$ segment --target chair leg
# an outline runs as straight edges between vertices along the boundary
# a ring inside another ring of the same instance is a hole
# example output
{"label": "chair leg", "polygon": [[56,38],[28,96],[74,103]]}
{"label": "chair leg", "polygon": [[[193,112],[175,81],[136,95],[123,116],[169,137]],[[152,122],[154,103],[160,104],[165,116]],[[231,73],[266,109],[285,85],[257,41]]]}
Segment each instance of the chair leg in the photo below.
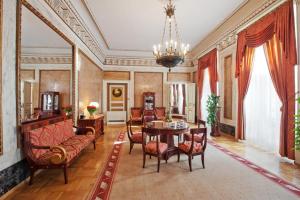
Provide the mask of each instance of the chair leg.
{"label": "chair leg", "polygon": [[191,172],[192,170],[192,156],[190,154],[188,159],[189,161],[189,166]]}
{"label": "chair leg", "polygon": [[68,180],[67,167],[65,164],[63,169],[64,173],[64,176],[65,184],[68,184]]}
{"label": "chair leg", "polygon": [[129,153],[130,155],[133,148],[134,144],[134,143],[130,142],[130,149]]}
{"label": "chair leg", "polygon": [[177,162],[180,162],[180,151],[178,151],[178,157]]}
{"label": "chair leg", "polygon": [[160,170],[160,161],[161,159],[159,155],[158,157],[158,163],[157,170],[158,174]]}
{"label": "chair leg", "polygon": [[147,154],[143,154],[143,168],[145,168],[146,155]]}
{"label": "chair leg", "polygon": [[34,175],[36,170],[33,168],[31,168],[30,171],[30,176],[29,185],[32,185],[34,179]]}
{"label": "chair leg", "polygon": [[94,139],[93,144],[94,146],[94,150],[96,150],[96,141]]}
{"label": "chair leg", "polygon": [[202,164],[203,168],[205,168],[204,157],[204,153],[202,154],[201,155]]}

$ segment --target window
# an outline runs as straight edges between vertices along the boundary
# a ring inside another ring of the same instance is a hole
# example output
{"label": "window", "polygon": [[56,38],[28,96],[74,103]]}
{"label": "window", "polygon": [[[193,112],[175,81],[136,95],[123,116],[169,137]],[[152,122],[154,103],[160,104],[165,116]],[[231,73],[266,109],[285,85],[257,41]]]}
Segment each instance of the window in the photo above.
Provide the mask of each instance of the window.
{"label": "window", "polygon": [[208,114],[206,106],[207,104],[208,97],[211,93],[210,85],[209,80],[209,76],[208,69],[207,67],[204,71],[203,87],[201,103],[201,113],[202,119],[206,121],[207,119]]}
{"label": "window", "polygon": [[263,46],[261,46],[257,48],[256,47],[255,51],[253,64],[248,91],[244,102],[245,132],[246,141],[249,143],[266,151],[278,154],[279,150],[280,132],[281,106],[281,102],[277,94],[275,89],[269,72],[265,54]]}

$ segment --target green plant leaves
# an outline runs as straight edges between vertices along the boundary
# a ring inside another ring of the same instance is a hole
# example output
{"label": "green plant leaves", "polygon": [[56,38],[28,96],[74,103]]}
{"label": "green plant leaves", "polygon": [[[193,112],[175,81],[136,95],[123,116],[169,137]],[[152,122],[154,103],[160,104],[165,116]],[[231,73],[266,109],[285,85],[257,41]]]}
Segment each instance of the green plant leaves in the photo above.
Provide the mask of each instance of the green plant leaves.
{"label": "green plant leaves", "polygon": [[299,151],[300,151],[300,96],[297,100],[299,109],[298,110],[296,115],[295,116],[295,149]]}
{"label": "green plant leaves", "polygon": [[207,123],[212,126],[215,124],[216,124],[217,120],[217,111],[219,106],[220,96],[215,95],[217,94],[212,93],[208,98],[207,102],[207,106],[206,106],[208,113],[207,119]]}

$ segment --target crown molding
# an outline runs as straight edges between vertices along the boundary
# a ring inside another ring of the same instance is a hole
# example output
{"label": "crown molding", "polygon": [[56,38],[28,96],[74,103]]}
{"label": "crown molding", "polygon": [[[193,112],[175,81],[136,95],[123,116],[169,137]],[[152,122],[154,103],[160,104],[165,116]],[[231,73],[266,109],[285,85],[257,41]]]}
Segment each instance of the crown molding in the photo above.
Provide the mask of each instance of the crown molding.
{"label": "crown molding", "polygon": [[105,58],[105,54],[100,46],[86,26],[81,19],[78,14],[73,7],[69,0],[44,0],[49,6],[63,21],[80,39],[89,49],[99,60],[102,64]]}
{"label": "crown molding", "polygon": [[21,64],[72,64],[72,56],[60,56],[54,55],[56,56],[52,56],[46,55],[48,56],[38,55],[22,55],[21,58]]}

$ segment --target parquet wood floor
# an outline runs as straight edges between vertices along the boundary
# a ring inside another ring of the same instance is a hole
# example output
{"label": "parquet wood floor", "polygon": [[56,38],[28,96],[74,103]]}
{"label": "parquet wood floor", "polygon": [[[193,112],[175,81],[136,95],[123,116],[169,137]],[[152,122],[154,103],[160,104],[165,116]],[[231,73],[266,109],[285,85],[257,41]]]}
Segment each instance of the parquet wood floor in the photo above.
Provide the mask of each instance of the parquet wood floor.
{"label": "parquet wood floor", "polygon": [[[107,156],[110,151],[115,138],[120,131],[125,131],[125,127],[105,127],[105,135],[98,139],[96,152],[91,145],[69,169],[69,184],[65,185],[64,183],[62,170],[46,170],[37,175],[32,186],[29,186],[27,183],[21,184],[0,199],[11,200],[42,200],[46,199],[57,200],[79,200],[86,199],[96,180],[97,174],[99,174],[103,166]],[[240,155],[262,167],[287,180],[299,186],[300,186],[300,167],[294,165],[286,160],[260,150],[244,143],[235,141],[231,136],[223,136],[216,138],[211,138],[216,142],[222,146]]]}

